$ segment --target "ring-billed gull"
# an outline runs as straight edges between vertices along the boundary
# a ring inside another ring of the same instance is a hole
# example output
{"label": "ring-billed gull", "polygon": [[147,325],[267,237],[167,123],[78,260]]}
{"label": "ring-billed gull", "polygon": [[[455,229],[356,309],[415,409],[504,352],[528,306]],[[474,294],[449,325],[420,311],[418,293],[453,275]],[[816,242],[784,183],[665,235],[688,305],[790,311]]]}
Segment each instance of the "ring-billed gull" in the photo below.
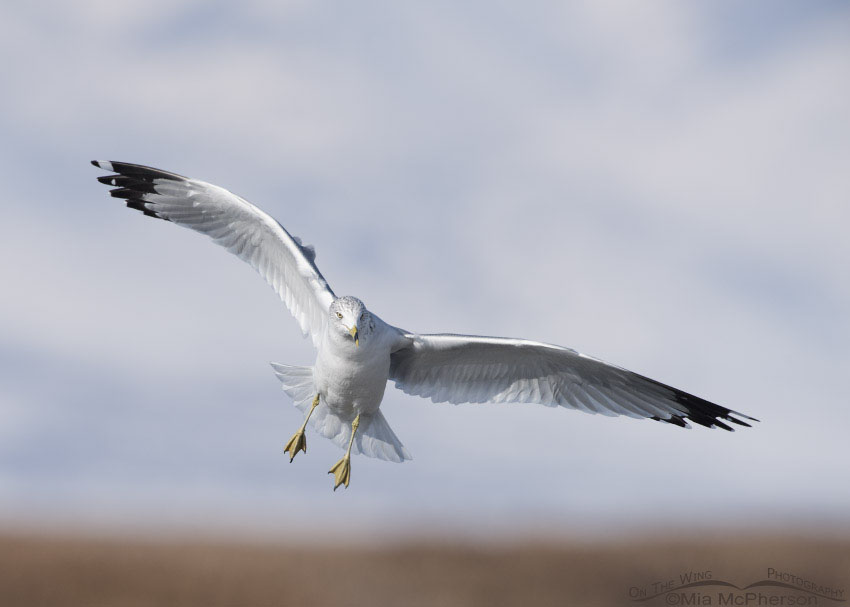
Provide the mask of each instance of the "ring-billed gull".
{"label": "ring-billed gull", "polygon": [[151,217],[167,220],[207,235],[251,265],[273,287],[318,351],[313,367],[271,364],[285,391],[305,415],[304,422],[285,447],[291,462],[299,451],[306,451],[306,423],[344,449],[344,457],[328,471],[334,475],[334,490],[342,484],[349,486],[352,452],[400,463],[411,456],[387,423],[380,408],[388,379],[407,394],[430,398],[433,402],[470,403],[524,402],[563,407],[610,416],[647,418],[689,428],[687,419],[704,426],[733,430],[727,422],[749,427],[745,420],[758,420],[600,360],[563,347],[520,339],[444,334],[418,334],[389,325],[365,307],[357,297],[337,297],[315,265],[315,250],[289,234],[276,220],[247,201],[218,186],[149,167],[119,162],[91,161],[96,166],[115,174],[97,178],[100,182],[114,187],[110,195],[126,200],[126,205]]}

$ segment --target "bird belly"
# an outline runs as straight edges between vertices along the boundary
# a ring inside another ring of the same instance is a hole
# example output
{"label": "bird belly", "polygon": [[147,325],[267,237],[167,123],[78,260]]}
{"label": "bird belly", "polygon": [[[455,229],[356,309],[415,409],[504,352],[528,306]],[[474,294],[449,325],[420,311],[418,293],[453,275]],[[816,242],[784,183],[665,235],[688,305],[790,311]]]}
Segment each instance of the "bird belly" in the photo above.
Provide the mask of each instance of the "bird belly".
{"label": "bird belly", "polygon": [[366,414],[375,412],[380,406],[387,384],[390,362],[388,353],[384,355],[369,356],[367,352],[355,357],[327,355],[317,357],[315,372],[316,386],[330,410],[345,420],[361,413]]}

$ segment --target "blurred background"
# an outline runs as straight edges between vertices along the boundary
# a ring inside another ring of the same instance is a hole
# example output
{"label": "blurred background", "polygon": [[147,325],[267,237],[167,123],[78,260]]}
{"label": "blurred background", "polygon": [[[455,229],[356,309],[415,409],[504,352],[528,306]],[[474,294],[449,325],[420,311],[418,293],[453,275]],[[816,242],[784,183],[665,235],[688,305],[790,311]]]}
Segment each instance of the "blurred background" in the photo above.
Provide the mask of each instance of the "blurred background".
{"label": "blurred background", "polygon": [[[216,563],[211,554],[264,548],[291,565],[293,545],[378,559],[436,542],[430,557],[457,572],[479,560],[451,550],[496,551],[509,562],[538,543],[601,574],[605,550],[620,555],[618,570],[663,577],[685,567],[719,568],[742,584],[781,553],[805,570],[803,554],[833,555],[807,572],[850,572],[850,505],[847,382],[850,365],[850,203],[850,6],[841,2],[503,2],[355,3],[89,0],[0,4],[0,177],[4,226],[0,249],[0,556],[15,565],[0,580],[0,592],[27,601],[30,570],[92,592],[79,563],[104,580],[102,565],[131,550],[152,562]],[[317,263],[337,294],[355,294],[386,321],[409,330],[517,336],[569,346],[761,419],[755,428],[727,433],[531,406],[434,404],[388,388],[382,411],[415,460],[401,465],[355,457],[350,489],[333,493],[327,470],[341,455],[330,442],[309,434],[309,452],[290,465],[282,447],[302,421],[266,363],[312,364],[315,353],[275,295],[249,267],[194,233],[132,213],[95,181],[94,158],[146,164],[220,184],[257,204],[318,250]],[[235,564],[198,570],[157,598],[190,602],[192,583]],[[445,592],[445,604],[496,604],[510,595]],[[590,586],[581,595],[560,586],[551,597],[607,601]],[[670,562],[648,573],[650,548]],[[705,542],[755,537],[741,546]],[[611,587],[626,601],[626,582]],[[183,570],[161,566],[163,577]]]}

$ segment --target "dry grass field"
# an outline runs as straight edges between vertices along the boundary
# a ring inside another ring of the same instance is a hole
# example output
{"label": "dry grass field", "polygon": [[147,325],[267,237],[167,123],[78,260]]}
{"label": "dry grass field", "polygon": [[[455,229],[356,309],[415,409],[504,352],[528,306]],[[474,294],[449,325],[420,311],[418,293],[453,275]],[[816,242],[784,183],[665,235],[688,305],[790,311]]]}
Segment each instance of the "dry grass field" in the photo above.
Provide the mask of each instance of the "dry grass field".
{"label": "dry grass field", "polygon": [[[568,543],[541,545],[398,542],[373,546],[351,545],[338,549],[297,545],[190,540],[181,541],[109,539],[69,535],[60,537],[6,533],[0,536],[0,606],[31,606],[74,605],[124,607],[155,605],[205,606],[235,605],[466,606],[532,605],[537,606],[662,605],[666,596],[635,603],[629,596],[642,588],[652,595],[652,584],[675,580],[691,571],[743,586],[765,578],[768,567],[784,570],[823,586],[850,588],[850,539],[820,540],[765,535],[749,537],[732,536],[674,537],[666,539]],[[718,588],[700,587],[699,604],[717,604]],[[828,605],[848,604],[821,598],[811,604]]]}

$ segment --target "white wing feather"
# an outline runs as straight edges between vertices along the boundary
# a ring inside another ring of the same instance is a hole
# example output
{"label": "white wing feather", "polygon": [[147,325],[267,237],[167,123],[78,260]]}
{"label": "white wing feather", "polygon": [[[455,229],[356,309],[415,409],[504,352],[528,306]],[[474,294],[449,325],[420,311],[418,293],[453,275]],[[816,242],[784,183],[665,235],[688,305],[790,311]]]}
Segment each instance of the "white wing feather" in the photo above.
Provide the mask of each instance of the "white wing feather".
{"label": "white wing feather", "polygon": [[335,296],[315,264],[315,251],[290,234],[273,218],[255,206],[225,189],[208,183],[144,166],[118,162],[92,161],[95,166],[118,174],[98,178],[103,183],[117,187],[110,192],[115,197],[127,199],[127,205],[154,217],[161,218],[210,236],[214,241],[251,265],[275,290],[298,322],[303,334],[311,334],[314,345],[318,346],[327,318],[327,311]]}
{"label": "white wing feather", "polygon": [[392,354],[390,378],[405,393],[430,398],[433,402],[476,403],[524,402],[564,407],[611,416],[621,415],[637,418],[651,418],[687,427],[685,417],[701,425],[731,429],[723,420],[743,425],[749,425],[731,415],[754,419],[645,377],[566,348],[527,340],[443,334],[421,335],[407,333],[409,345]]}

